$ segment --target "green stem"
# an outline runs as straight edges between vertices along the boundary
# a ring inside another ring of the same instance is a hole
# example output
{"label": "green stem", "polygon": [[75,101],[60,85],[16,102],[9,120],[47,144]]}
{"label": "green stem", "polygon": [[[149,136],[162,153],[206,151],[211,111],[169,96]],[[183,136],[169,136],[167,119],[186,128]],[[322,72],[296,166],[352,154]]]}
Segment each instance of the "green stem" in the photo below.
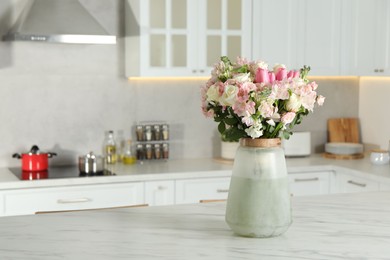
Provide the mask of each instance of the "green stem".
{"label": "green stem", "polygon": [[281,122],[279,122],[273,132],[271,133],[270,138],[276,138],[280,130],[283,126],[283,123]]}

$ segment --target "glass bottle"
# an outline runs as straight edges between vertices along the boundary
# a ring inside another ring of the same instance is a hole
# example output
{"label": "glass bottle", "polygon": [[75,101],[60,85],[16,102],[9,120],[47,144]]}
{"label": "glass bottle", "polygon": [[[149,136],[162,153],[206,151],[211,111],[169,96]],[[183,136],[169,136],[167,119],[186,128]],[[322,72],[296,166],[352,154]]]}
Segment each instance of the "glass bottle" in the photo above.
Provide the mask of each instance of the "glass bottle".
{"label": "glass bottle", "polygon": [[126,140],[124,135],[124,131],[122,130],[118,130],[117,135],[115,141],[116,139],[116,146],[117,160],[118,162],[122,162],[123,161],[124,151],[125,153]]}
{"label": "glass bottle", "polygon": [[115,164],[117,161],[117,157],[116,144],[114,136],[114,132],[111,130],[106,132],[105,137],[103,144],[103,153],[105,160],[106,163],[109,164]]}
{"label": "glass bottle", "polygon": [[132,142],[131,140],[127,140],[124,151],[123,158],[123,163],[127,165],[134,164],[136,162],[136,158],[132,150]]}

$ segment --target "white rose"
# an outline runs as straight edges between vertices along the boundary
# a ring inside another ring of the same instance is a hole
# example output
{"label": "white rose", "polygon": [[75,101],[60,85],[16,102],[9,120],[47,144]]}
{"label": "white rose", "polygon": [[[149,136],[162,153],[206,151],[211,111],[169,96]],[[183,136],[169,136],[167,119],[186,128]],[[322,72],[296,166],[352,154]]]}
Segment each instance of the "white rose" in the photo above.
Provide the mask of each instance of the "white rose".
{"label": "white rose", "polygon": [[300,99],[296,94],[292,93],[289,99],[286,104],[286,107],[287,111],[293,112],[297,112],[300,108],[302,104]]}
{"label": "white rose", "polygon": [[210,86],[206,93],[207,99],[205,99],[209,102],[218,102],[219,98],[219,90],[218,86],[214,85],[213,85],[211,86]]}
{"label": "white rose", "polygon": [[236,101],[237,95],[239,90],[238,87],[237,87],[233,85],[226,85],[224,91],[224,92],[220,98],[220,103],[223,105],[228,106],[232,106]]}
{"label": "white rose", "polygon": [[237,74],[232,78],[236,81],[242,83],[248,82],[252,81],[250,79],[250,73],[240,73],[238,74]]}

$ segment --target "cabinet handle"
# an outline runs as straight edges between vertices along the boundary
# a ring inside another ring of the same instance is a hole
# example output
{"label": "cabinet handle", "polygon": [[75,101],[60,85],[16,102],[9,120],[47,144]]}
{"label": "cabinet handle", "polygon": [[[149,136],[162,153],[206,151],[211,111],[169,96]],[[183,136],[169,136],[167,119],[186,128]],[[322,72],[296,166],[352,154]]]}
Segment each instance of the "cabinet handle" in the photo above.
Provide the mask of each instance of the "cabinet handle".
{"label": "cabinet handle", "polygon": [[217,193],[225,193],[229,192],[229,189],[217,189]]}
{"label": "cabinet handle", "polygon": [[61,204],[76,203],[83,203],[92,201],[92,199],[86,198],[78,198],[74,199],[59,199],[58,198],[57,203]]}
{"label": "cabinet handle", "polygon": [[197,73],[197,70],[192,70],[192,73]]}
{"label": "cabinet handle", "polygon": [[379,72],[383,73],[384,71],[384,69],[380,69]]}
{"label": "cabinet handle", "polygon": [[374,69],[374,72],[377,72],[375,73],[379,72],[379,69]]}
{"label": "cabinet handle", "polygon": [[313,181],[317,181],[320,179],[317,177],[313,178],[308,178],[294,179],[295,182],[306,182]]}
{"label": "cabinet handle", "polygon": [[161,190],[167,190],[168,188],[164,186],[158,186],[158,188],[156,189]]}
{"label": "cabinet handle", "polygon": [[205,72],[202,68],[200,71],[200,73],[204,73]]}
{"label": "cabinet handle", "polygon": [[362,187],[366,187],[366,184],[362,183],[359,183],[352,180],[349,180],[348,183],[354,185]]}

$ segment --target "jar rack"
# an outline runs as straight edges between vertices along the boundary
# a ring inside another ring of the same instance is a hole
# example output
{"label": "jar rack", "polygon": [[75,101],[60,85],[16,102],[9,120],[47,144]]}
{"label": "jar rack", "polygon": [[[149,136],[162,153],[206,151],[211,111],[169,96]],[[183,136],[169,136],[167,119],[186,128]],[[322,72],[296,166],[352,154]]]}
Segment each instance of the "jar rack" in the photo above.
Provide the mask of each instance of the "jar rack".
{"label": "jar rack", "polygon": [[137,160],[141,161],[160,160],[167,160],[169,157],[169,126],[166,122],[162,121],[145,121],[143,122],[138,122],[135,127],[136,143],[136,156]]}

